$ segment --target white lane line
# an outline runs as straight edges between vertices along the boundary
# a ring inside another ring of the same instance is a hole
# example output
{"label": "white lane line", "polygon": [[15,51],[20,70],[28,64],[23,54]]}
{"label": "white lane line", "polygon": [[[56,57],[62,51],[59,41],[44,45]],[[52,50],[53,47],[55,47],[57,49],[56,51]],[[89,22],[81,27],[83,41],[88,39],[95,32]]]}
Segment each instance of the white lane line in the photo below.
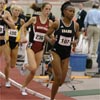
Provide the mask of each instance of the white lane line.
{"label": "white lane line", "polygon": [[[40,93],[35,91],[28,88],[26,88],[26,90],[28,93],[38,97],[44,100],[50,100],[50,97],[44,95]],[[17,87],[17,88],[21,89],[22,85],[15,81],[10,78],[9,80],[13,86]],[[5,78],[5,76],[1,71],[0,73],[0,77]]]}

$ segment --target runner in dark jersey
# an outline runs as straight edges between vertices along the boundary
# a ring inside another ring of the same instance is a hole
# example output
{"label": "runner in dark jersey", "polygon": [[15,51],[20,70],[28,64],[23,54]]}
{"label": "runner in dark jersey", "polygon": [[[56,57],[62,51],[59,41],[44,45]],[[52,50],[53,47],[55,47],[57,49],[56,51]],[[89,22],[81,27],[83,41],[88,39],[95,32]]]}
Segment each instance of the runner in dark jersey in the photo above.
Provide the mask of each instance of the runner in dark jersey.
{"label": "runner in dark jersey", "polygon": [[61,19],[59,23],[59,28],[54,32],[55,38],[56,36],[56,41],[53,47],[52,51],[56,52],[60,57],[61,59],[62,60],[67,58],[70,57],[71,49],[71,41],[73,41],[73,38],[75,35],[76,30],[75,29],[74,23],[72,20],[69,25],[70,26],[65,25],[62,19]]}
{"label": "runner in dark jersey", "polygon": [[[5,34],[7,34],[6,38],[7,40],[7,44],[9,47],[10,51],[9,52],[11,56],[11,63],[10,67],[13,68],[15,67],[17,58],[18,50],[18,48],[20,40],[20,29],[23,24],[24,24],[24,20],[19,17],[21,7],[17,5],[13,5],[12,7],[11,5],[11,12],[12,18],[15,24],[15,29],[10,29],[9,27],[8,31],[9,32]],[[6,82],[5,86],[8,87],[12,86],[10,85],[9,76],[9,66],[8,66],[6,67],[5,68],[5,72]]]}
{"label": "runner in dark jersey", "polygon": [[[9,12],[5,10],[4,11],[5,4],[5,0],[0,0],[0,56],[1,58],[3,54],[5,62],[5,67],[8,67],[6,66],[10,67],[10,57],[9,48],[6,43],[5,40],[6,31],[8,28],[9,27],[14,29],[15,27],[14,23]],[[8,69],[4,70],[7,71],[7,70]],[[1,60],[0,62],[1,64]]]}
{"label": "runner in dark jersey", "polygon": [[51,26],[52,22],[53,21],[49,20],[48,16],[50,12],[52,7],[51,4],[47,3],[43,3],[42,7],[41,8],[41,14],[39,16],[33,17],[27,22],[23,25],[22,29],[23,37],[22,41],[26,41],[26,39],[24,35],[24,34],[26,30],[29,25],[32,25],[34,32],[29,33],[31,34],[29,42],[27,47],[27,51],[28,63],[25,67],[30,70],[30,73],[26,79],[23,85],[21,91],[22,89],[22,95],[27,95],[26,91],[25,93],[25,88],[33,78],[34,75],[41,62],[43,54],[44,38],[47,31],[50,26]]}
{"label": "runner in dark jersey", "polygon": [[66,77],[67,71],[68,71],[69,59],[71,52],[71,48],[72,46],[75,50],[76,43],[78,42],[79,32],[79,25],[75,22],[72,21],[73,18],[75,13],[75,9],[74,8],[68,0],[67,2],[63,3],[61,7],[61,11],[62,17],[60,20],[61,21],[55,21],[51,27],[49,28],[48,33],[47,31],[48,36],[52,34],[54,31],[54,39],[49,39],[46,35],[46,38],[49,42],[54,43],[53,47],[51,51],[52,56],[53,54],[53,59],[54,59],[51,63],[53,69],[54,75],[54,80],[51,92],[51,100],[55,100],[54,99],[59,88],[59,86],[61,86],[63,84]]}

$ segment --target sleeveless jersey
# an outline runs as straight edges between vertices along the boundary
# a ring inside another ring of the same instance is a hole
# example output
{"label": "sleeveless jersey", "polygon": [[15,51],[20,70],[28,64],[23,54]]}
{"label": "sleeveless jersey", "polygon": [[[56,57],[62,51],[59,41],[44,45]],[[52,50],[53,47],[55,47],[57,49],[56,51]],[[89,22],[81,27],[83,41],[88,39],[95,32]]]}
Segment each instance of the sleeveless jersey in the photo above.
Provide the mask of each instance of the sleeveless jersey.
{"label": "sleeveless jersey", "polygon": [[58,49],[59,51],[66,52],[68,51],[68,53],[71,49],[71,41],[73,40],[73,36],[74,37],[76,32],[75,31],[74,22],[72,21],[69,26],[67,26],[62,22],[64,21],[60,20],[60,24],[58,28],[54,33],[55,38],[57,39],[53,47],[54,49],[52,50]]}
{"label": "sleeveless jersey", "polygon": [[45,22],[47,23],[42,24],[40,20],[40,18],[38,15],[36,18],[36,24],[34,25],[33,32],[30,32],[32,36],[33,33],[34,35],[32,38],[31,36],[29,42],[31,40],[32,41],[33,39],[32,48],[35,53],[36,52],[37,52],[43,49],[44,37],[48,29],[49,25],[49,19]]}
{"label": "sleeveless jersey", "polygon": [[[7,25],[4,20],[3,20],[1,16],[0,17],[0,36],[5,36],[5,29]],[[4,10],[2,13],[3,16],[4,12]]]}
{"label": "sleeveless jersey", "polygon": [[19,42],[20,38],[20,32],[21,24],[20,23],[21,19],[19,17],[16,23],[15,22],[16,29],[9,29],[8,32],[8,40],[11,41],[15,42]]}

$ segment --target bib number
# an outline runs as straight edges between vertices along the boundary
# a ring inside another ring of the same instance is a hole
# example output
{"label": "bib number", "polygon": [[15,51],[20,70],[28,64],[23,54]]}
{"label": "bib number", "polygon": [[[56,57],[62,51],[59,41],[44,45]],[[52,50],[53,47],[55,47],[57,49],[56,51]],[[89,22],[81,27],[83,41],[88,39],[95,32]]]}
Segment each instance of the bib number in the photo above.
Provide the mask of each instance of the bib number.
{"label": "bib number", "polygon": [[58,43],[63,46],[70,46],[71,44],[71,38],[69,37],[60,36],[59,42]]}
{"label": "bib number", "polygon": [[36,32],[34,36],[34,41],[43,42],[44,42],[44,39],[45,33],[42,33]]}
{"label": "bib number", "polygon": [[16,30],[11,29],[9,30],[8,31],[9,36],[13,37],[17,37],[18,33],[18,31]]}

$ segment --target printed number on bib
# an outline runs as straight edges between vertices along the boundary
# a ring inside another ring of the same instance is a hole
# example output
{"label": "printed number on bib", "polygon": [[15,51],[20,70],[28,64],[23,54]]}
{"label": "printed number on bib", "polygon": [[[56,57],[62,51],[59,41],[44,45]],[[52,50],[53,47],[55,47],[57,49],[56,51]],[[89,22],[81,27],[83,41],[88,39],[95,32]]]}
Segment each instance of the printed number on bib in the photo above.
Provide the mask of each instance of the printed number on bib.
{"label": "printed number on bib", "polygon": [[70,46],[71,42],[71,38],[69,37],[60,36],[59,43],[60,45],[65,46]]}
{"label": "printed number on bib", "polygon": [[34,41],[43,42],[44,40],[44,38],[45,34],[43,33],[36,32],[34,36]]}
{"label": "printed number on bib", "polygon": [[3,26],[0,25],[0,34],[4,33],[3,32]]}
{"label": "printed number on bib", "polygon": [[11,29],[9,30],[8,31],[9,36],[13,37],[17,37],[18,33],[18,31],[16,30]]}

